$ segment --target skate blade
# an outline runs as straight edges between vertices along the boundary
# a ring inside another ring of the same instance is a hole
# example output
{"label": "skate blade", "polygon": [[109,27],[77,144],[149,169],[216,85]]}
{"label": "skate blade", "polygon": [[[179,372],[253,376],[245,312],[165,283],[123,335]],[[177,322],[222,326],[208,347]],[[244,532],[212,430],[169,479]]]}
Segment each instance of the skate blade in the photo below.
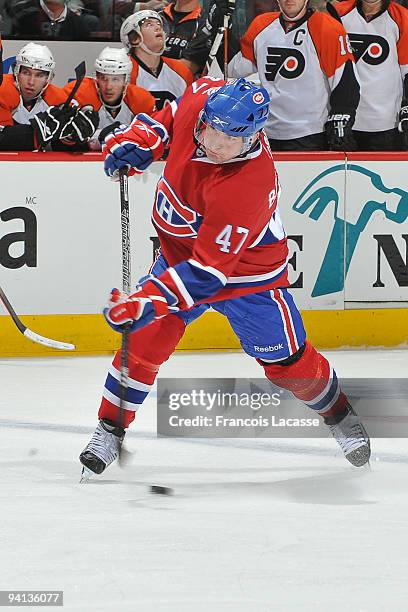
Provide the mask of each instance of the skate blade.
{"label": "skate blade", "polygon": [[119,466],[123,468],[124,467],[132,462],[133,458],[133,453],[128,450],[127,449],[127,448],[122,445],[120,452],[117,459],[118,461]]}
{"label": "skate blade", "polygon": [[90,470],[84,466],[83,465],[81,476],[79,483],[82,484],[83,484],[89,481],[90,478],[94,473]]}
{"label": "skate blade", "polygon": [[369,446],[361,446],[354,450],[345,457],[353,466],[358,467],[363,467],[369,464],[370,457],[371,453],[371,450]]}

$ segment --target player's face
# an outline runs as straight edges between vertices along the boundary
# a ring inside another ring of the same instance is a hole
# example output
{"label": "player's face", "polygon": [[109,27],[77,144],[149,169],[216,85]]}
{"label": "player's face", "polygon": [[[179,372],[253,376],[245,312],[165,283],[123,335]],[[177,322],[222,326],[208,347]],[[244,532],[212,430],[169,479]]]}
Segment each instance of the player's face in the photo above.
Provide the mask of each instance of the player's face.
{"label": "player's face", "polygon": [[143,21],[140,27],[142,34],[144,43],[148,49],[154,52],[159,53],[163,49],[165,42],[165,34],[163,28],[161,24],[157,19],[150,18]]}
{"label": "player's face", "polygon": [[24,101],[31,100],[38,96],[46,85],[49,73],[45,71],[33,69],[26,67],[20,67],[20,69],[17,78],[21,94]]}
{"label": "player's face", "polygon": [[109,105],[113,105],[120,100],[125,89],[126,81],[125,75],[110,75],[98,73],[96,75],[96,79],[101,97],[103,102]]}
{"label": "player's face", "polygon": [[281,9],[288,17],[293,18],[300,18],[306,11],[306,5],[305,0],[278,0]]}
{"label": "player's face", "polygon": [[242,137],[236,137],[228,135],[207,125],[204,131],[203,138],[203,144],[207,157],[215,163],[224,163],[240,155],[243,150],[243,141]]}

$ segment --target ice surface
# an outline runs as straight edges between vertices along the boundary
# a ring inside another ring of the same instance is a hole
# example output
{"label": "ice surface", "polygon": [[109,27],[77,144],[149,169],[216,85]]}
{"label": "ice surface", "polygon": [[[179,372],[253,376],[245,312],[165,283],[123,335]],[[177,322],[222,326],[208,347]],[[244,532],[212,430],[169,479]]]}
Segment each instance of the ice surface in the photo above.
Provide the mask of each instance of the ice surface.
{"label": "ice surface", "polygon": [[[374,440],[371,470],[352,468],[340,454],[334,440],[197,440],[155,439],[155,396],[146,403],[126,441],[134,453],[133,462],[123,469],[112,465],[101,477],[80,486],[78,456],[96,425],[96,411],[110,357],[90,358],[28,359],[1,360],[0,533],[1,589],[64,589],[64,611],[108,612],[331,611],[385,611],[408,610],[408,450],[406,440]],[[162,368],[162,376],[260,376],[259,365],[242,354],[177,354]],[[406,377],[408,350],[327,352],[341,377]],[[147,491],[149,483],[174,487],[174,497],[154,496]]]}

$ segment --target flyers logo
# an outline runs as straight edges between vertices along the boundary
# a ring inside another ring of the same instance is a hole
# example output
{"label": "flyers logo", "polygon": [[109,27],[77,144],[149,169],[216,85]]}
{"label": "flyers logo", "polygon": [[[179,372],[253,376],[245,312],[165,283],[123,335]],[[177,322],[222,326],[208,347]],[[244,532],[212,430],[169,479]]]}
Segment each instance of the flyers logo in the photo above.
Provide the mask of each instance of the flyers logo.
{"label": "flyers logo", "polygon": [[162,110],[165,106],[169,104],[177,98],[174,94],[168,91],[150,90],[156,101],[156,106],[157,110]]}
{"label": "flyers logo", "polygon": [[366,63],[370,65],[378,65],[384,62],[388,57],[390,50],[388,41],[383,37],[376,35],[370,35],[350,33],[349,38],[356,62],[360,60],[360,58]]}
{"label": "flyers logo", "polygon": [[197,232],[202,221],[202,217],[186,205],[181,202],[172,189],[166,180],[162,177],[157,185],[156,196],[152,216],[152,220],[155,226],[168,234],[184,238],[197,236]]}
{"label": "flyers logo", "polygon": [[293,49],[270,47],[268,47],[265,69],[265,76],[268,81],[274,81],[278,73],[281,76],[288,79],[294,79],[301,75],[305,67],[305,60],[303,55],[299,50]]}

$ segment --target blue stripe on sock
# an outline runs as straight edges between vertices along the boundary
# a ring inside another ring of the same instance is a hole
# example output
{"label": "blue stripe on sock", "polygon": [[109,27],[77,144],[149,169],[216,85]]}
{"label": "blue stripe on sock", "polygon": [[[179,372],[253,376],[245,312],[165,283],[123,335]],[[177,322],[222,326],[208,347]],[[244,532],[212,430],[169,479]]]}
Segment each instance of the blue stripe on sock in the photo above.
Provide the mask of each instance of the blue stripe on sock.
{"label": "blue stripe on sock", "polygon": [[336,393],[338,388],[338,380],[335,372],[334,371],[332,382],[329,389],[325,395],[320,401],[315,404],[309,404],[308,402],[304,402],[313,410],[320,411],[324,409],[328,405],[329,405]]}
{"label": "blue stripe on sock", "polygon": [[[149,392],[137,390],[129,387],[126,394],[126,401],[135,404],[142,404]],[[108,374],[105,384],[105,388],[118,398],[120,397],[120,385],[119,381],[110,374]]]}

